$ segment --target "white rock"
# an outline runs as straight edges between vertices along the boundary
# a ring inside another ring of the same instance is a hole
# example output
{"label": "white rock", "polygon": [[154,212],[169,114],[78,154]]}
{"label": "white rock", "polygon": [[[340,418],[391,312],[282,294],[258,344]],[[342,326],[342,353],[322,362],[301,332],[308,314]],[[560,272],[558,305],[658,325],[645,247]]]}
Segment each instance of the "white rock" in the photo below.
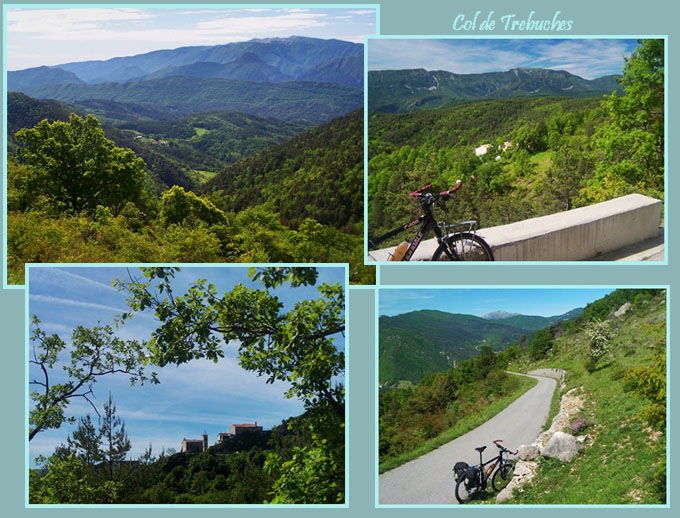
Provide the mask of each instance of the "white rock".
{"label": "white rock", "polygon": [[541,452],[542,456],[549,458],[556,458],[563,462],[569,462],[578,454],[579,446],[574,436],[561,432],[556,432],[548,441],[546,445]]}
{"label": "white rock", "polygon": [[631,307],[631,303],[629,302],[625,302],[614,314],[615,317],[619,317],[626,313]]}
{"label": "white rock", "polygon": [[518,451],[518,458],[525,461],[531,461],[536,459],[540,454],[538,446],[531,444],[533,445],[523,445],[519,446]]}

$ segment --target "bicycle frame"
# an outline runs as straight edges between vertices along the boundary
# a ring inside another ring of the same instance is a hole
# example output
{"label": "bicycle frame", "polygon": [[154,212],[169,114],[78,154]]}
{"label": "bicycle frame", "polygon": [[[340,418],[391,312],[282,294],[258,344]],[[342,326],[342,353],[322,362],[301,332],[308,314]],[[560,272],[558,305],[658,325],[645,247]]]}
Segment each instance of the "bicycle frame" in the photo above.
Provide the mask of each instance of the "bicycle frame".
{"label": "bicycle frame", "polygon": [[[498,456],[494,457],[488,461],[484,462],[482,460],[482,453],[480,452],[480,465],[479,473],[480,479],[479,481],[480,487],[485,488],[487,482],[496,468],[502,464],[502,452],[498,454]],[[494,464],[493,468],[488,475],[485,466],[493,463]]]}
{"label": "bicycle frame", "polygon": [[416,250],[424,237],[429,230],[433,228],[437,241],[441,243],[443,236],[440,228],[436,223],[430,206],[423,206],[424,214],[413,220],[390,231],[374,239],[368,241],[374,247],[387,239],[396,235],[417,225],[422,222],[424,223],[420,228],[403,256],[402,261],[410,261]]}

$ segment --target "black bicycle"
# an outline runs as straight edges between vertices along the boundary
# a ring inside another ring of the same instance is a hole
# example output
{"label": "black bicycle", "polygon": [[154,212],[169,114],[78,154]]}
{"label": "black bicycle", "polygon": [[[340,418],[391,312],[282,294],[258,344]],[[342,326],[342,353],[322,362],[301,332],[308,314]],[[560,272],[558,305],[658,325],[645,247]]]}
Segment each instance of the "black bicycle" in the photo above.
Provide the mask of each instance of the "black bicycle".
{"label": "black bicycle", "polygon": [[390,231],[376,238],[368,240],[369,249],[374,249],[382,242],[421,223],[423,223],[413,240],[409,243],[405,241],[398,245],[391,257],[390,261],[410,261],[425,235],[432,229],[439,244],[432,257],[431,261],[494,261],[493,254],[490,247],[481,237],[476,234],[477,222],[473,220],[451,224],[436,221],[433,212],[433,206],[437,205],[443,209],[443,203],[461,187],[462,183],[459,179],[454,188],[434,194],[425,192],[432,188],[431,183],[410,193],[411,197],[419,200],[423,212],[421,216]]}
{"label": "black bicycle", "polygon": [[453,469],[456,483],[455,490],[456,498],[461,505],[469,500],[475,493],[486,490],[489,478],[491,478],[492,487],[497,492],[503,489],[510,481],[514,473],[516,460],[507,459],[507,455],[516,455],[517,451],[513,452],[499,444],[503,440],[494,440],[493,442],[499,449],[499,455],[486,462],[482,461],[482,452],[486,449],[486,445],[474,449],[480,453],[480,464],[471,466],[464,462],[457,462]]}

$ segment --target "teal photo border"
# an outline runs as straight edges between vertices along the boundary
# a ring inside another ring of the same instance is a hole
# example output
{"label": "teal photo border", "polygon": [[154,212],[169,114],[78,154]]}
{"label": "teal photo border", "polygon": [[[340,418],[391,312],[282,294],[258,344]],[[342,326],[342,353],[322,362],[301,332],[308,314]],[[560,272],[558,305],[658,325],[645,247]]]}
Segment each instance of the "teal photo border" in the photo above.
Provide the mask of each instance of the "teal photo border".
{"label": "teal photo border", "polygon": [[[127,509],[131,508],[148,509],[160,508],[171,509],[179,508],[194,509],[226,509],[230,508],[249,509],[285,509],[296,508],[338,509],[349,508],[350,498],[349,444],[350,430],[349,420],[350,412],[350,340],[348,331],[350,327],[349,306],[349,266],[345,263],[83,263],[27,263],[26,268],[26,285],[24,301],[24,431],[24,505],[25,509]],[[236,268],[241,269],[275,267],[313,267],[318,269],[335,268],[344,270],[345,324],[345,338],[344,342],[345,360],[345,502],[341,504],[30,504],[29,499],[29,471],[30,463],[28,433],[29,429],[28,415],[30,406],[29,389],[30,312],[29,308],[30,294],[30,276],[32,270],[55,268],[119,268],[162,267],[179,267],[186,271],[195,268]]]}
{"label": "teal photo border", "polygon": [[[410,508],[441,508],[461,510],[461,506],[454,504],[380,504],[379,499],[379,368],[379,318],[380,296],[383,291],[402,290],[496,290],[501,289],[510,291],[524,289],[560,289],[564,290],[581,289],[666,289],[666,348],[667,370],[666,378],[667,388],[667,400],[666,417],[667,421],[666,436],[666,463],[667,467],[666,490],[666,504],[613,504],[559,504],[555,505],[503,504],[479,505],[465,507],[465,512],[469,509],[496,509],[500,508],[517,509],[553,508],[562,509],[574,508],[591,509],[603,509],[607,508],[624,509],[659,509],[670,508],[671,472],[670,468],[671,432],[671,415],[670,408],[671,378],[670,373],[672,369],[671,359],[670,332],[670,285],[508,285],[439,285],[389,285],[376,288],[374,316],[375,320],[375,363],[374,404],[376,409],[374,426],[376,431],[374,448],[375,504],[376,509],[387,508],[391,509]],[[452,465],[456,459],[451,459]]]}
{"label": "teal photo border", "polygon": [[[407,265],[442,267],[449,263],[441,263],[429,261],[396,262],[382,261],[369,261],[368,232],[368,164],[369,160],[368,151],[368,67],[369,41],[374,40],[487,40],[496,40],[519,39],[525,40],[544,39],[664,39],[665,80],[664,85],[664,198],[663,202],[664,218],[664,260],[644,262],[640,261],[495,261],[491,264],[502,265],[548,265],[552,266],[571,265],[588,265],[607,266],[638,265],[643,264],[659,266],[668,265],[668,216],[669,212],[668,179],[668,95],[669,89],[668,66],[668,35],[575,35],[550,32],[538,35],[532,34],[523,35],[505,34],[501,35],[493,34],[445,35],[367,35],[364,39],[364,196],[364,265],[387,265],[402,268]],[[488,267],[489,263],[481,262],[469,262],[465,264],[483,268]],[[425,236],[428,240],[434,236]]]}
{"label": "teal photo border", "polygon": [[2,219],[2,274],[3,289],[23,289],[25,285],[18,285],[8,284],[7,257],[8,253],[7,244],[7,98],[7,10],[14,8],[28,9],[61,8],[130,8],[163,9],[189,8],[194,9],[214,9],[218,8],[241,9],[375,9],[375,25],[376,33],[380,34],[380,3],[331,3],[327,4],[319,3],[231,3],[225,2],[193,4],[182,2],[157,4],[151,3],[123,3],[119,4],[111,3],[85,3],[81,4],[67,3],[3,4],[2,32],[3,38],[2,71],[2,161]]}

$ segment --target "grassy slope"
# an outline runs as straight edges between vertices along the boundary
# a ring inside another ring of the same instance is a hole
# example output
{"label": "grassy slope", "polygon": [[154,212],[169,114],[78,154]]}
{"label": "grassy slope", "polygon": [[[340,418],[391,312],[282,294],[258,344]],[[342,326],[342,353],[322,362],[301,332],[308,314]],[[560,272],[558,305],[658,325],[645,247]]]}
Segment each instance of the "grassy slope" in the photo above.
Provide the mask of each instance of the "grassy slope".
{"label": "grassy slope", "polygon": [[393,469],[407,462],[415,459],[457,438],[474,429],[490,419],[504,409],[528,390],[538,383],[535,379],[522,376],[515,376],[519,383],[515,391],[497,400],[485,408],[480,412],[470,415],[462,419],[453,427],[445,431],[438,436],[424,443],[418,448],[405,453],[395,458],[388,459],[379,464],[379,470],[380,473]]}
{"label": "grassy slope", "polygon": [[593,425],[585,432],[594,437],[585,450],[568,465],[555,460],[545,460],[541,463],[538,476],[531,484],[525,485],[521,496],[516,496],[511,502],[525,504],[658,504],[665,502],[665,489],[654,474],[662,468],[666,453],[664,438],[650,429],[640,415],[646,403],[634,394],[624,391],[623,373],[625,369],[650,363],[652,354],[649,345],[665,337],[665,328],[661,323],[665,321],[666,307],[664,301],[657,298],[639,309],[630,311],[622,319],[616,320],[614,337],[612,341],[612,357],[608,360],[601,360],[598,370],[588,374],[583,365],[588,346],[587,337],[582,333],[557,339],[553,354],[549,359],[533,365],[516,365],[515,368],[561,367],[567,370],[567,389],[581,386],[587,402],[582,416]]}

